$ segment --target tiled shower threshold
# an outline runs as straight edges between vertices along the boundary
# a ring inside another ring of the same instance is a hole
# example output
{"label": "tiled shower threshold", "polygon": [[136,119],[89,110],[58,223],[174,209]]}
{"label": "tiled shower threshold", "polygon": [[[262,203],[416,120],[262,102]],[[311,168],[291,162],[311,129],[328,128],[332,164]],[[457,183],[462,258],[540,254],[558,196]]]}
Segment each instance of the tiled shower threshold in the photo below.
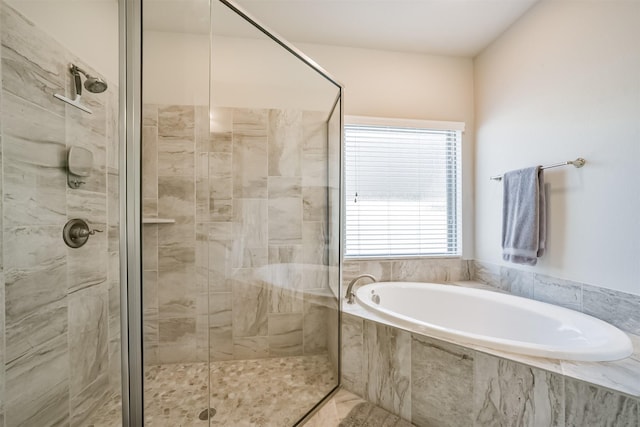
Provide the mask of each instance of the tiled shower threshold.
{"label": "tiled shower threshold", "polygon": [[[329,392],[334,388],[337,380],[327,354],[262,359],[219,361],[211,362],[211,377],[210,402],[207,397],[208,393],[207,363],[164,364],[145,366],[144,398],[145,402],[145,425],[155,427],[205,427],[209,425],[207,420],[199,420],[199,414],[210,406],[217,411],[211,420],[211,426],[248,427],[290,427]],[[114,395],[88,421],[88,425],[95,427],[113,427],[121,425],[119,401]]]}

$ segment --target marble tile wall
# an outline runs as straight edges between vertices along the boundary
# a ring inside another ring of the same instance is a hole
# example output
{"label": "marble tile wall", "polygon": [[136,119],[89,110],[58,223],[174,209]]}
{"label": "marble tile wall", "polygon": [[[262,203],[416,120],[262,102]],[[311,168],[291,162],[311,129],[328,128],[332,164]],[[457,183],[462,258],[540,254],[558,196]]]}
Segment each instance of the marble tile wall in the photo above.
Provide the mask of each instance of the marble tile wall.
{"label": "marble tile wall", "polygon": [[[471,278],[522,297],[529,298],[565,307],[588,314],[606,321],[629,333],[640,335],[640,296],[612,290],[594,285],[566,280],[519,269],[497,265],[485,262],[473,261],[471,267]],[[615,306],[615,310],[610,309]]]}
{"label": "marble tile wall", "polygon": [[[5,284],[4,273],[3,250],[0,249],[0,322],[0,427],[5,427],[4,407],[5,371],[5,310]],[[0,212],[3,212],[3,177],[0,172]],[[2,160],[1,155],[3,151],[2,148],[2,120],[0,120],[0,163]],[[3,215],[0,215],[0,241],[3,241]],[[2,104],[2,80],[0,77],[0,107]],[[2,76],[2,62],[0,59],[0,76]],[[0,16],[0,33],[2,33],[2,20]]]}
{"label": "marble tile wall", "polygon": [[176,221],[171,224],[145,224],[143,229],[144,335],[146,360],[151,363],[189,362],[198,360],[196,352],[196,330],[198,295],[195,264],[196,260],[195,190],[195,108],[191,106],[148,106],[144,108],[142,140],[143,149],[143,213],[146,218],[168,218]]}
{"label": "marble tile wall", "polygon": [[328,289],[326,205],[326,117],[319,113],[290,110],[263,110],[216,108],[211,113],[203,106],[144,105],[143,138],[143,191],[145,216],[176,219],[176,224],[144,225],[145,335],[147,362],[154,363],[221,360],[313,354],[327,351],[327,329],[329,312],[337,317],[337,303]]}
{"label": "marble tile wall", "polygon": [[359,275],[366,273],[374,275],[378,281],[403,281],[434,282],[438,283],[465,280],[470,280],[470,261],[454,258],[418,258],[414,259],[362,259],[356,260],[348,259],[343,262],[343,290],[351,279]]}
{"label": "marble tile wall", "polygon": [[[82,425],[86,416],[99,406],[106,393],[120,390],[119,319],[118,213],[117,111],[118,89],[112,81],[104,94],[86,94],[82,99],[94,112],[90,115],[55,99],[53,93],[69,94],[72,90],[68,65],[74,63],[94,74],[101,75],[27,20],[3,1],[0,5],[2,89],[1,93],[2,203],[3,208],[2,229],[3,245],[0,300],[3,308],[0,323],[5,345],[0,352],[3,360],[1,374],[5,398],[0,398],[0,420],[8,426]],[[94,158],[93,172],[79,189],[69,189],[66,180],[66,154],[71,145],[90,149]],[[83,217],[95,228],[104,231],[91,237],[83,248],[69,249],[61,239],[62,229],[67,219]]]}
{"label": "marble tile wall", "polygon": [[432,426],[567,426],[615,426],[640,427],[640,400],[554,373],[459,346],[387,326],[349,314],[344,313],[342,330],[343,338],[342,356],[343,360],[342,384],[349,391],[421,427]]}

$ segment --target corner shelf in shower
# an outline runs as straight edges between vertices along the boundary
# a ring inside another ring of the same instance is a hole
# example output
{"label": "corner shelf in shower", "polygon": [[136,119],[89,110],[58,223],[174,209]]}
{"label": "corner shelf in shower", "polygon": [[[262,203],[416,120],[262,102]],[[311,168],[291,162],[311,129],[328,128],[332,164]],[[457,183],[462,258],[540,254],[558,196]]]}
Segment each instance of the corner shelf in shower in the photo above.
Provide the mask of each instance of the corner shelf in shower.
{"label": "corner shelf in shower", "polygon": [[167,218],[143,218],[142,223],[145,224],[171,224],[175,223],[175,219]]}

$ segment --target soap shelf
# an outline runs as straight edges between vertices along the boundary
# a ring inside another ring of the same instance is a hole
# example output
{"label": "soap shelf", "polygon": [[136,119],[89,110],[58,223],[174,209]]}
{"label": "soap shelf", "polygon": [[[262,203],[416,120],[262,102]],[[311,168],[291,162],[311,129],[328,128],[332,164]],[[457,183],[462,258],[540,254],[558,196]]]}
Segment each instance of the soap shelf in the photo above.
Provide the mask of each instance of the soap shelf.
{"label": "soap shelf", "polygon": [[175,219],[167,218],[143,218],[142,223],[145,224],[171,224],[175,223]]}

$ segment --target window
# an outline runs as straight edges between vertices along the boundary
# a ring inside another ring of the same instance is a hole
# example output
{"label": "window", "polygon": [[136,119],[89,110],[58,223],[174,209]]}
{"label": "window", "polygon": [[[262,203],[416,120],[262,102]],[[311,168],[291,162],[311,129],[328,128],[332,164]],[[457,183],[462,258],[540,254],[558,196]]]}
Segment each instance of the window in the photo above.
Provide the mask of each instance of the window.
{"label": "window", "polygon": [[345,257],[455,256],[459,256],[461,247],[460,231],[461,167],[461,135],[465,124],[453,122],[391,121],[369,118],[347,118],[345,129],[345,154],[346,234]]}

